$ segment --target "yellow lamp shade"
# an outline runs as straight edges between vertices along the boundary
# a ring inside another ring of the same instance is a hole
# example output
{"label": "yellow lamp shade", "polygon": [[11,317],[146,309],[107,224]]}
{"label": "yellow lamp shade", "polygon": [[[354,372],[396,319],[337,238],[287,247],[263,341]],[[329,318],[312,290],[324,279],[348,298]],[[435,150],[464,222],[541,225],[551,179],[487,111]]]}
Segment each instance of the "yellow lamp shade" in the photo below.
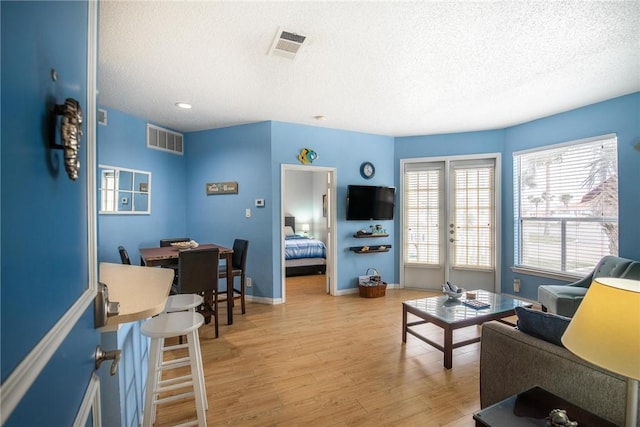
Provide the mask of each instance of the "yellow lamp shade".
{"label": "yellow lamp shade", "polygon": [[583,300],[561,339],[566,348],[580,357],[596,365],[629,378],[636,380],[640,379],[640,281],[617,278],[597,278],[592,283]]}

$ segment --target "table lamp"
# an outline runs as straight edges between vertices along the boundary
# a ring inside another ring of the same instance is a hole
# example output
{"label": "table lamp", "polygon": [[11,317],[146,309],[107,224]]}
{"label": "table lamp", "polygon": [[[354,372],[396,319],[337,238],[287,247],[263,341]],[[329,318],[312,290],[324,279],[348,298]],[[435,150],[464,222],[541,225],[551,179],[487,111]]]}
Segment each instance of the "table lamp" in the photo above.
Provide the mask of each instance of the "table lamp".
{"label": "table lamp", "polygon": [[310,225],[307,223],[305,223],[301,225],[301,229],[304,235],[306,236],[310,230]]}
{"label": "table lamp", "polygon": [[640,380],[640,281],[620,278],[598,278],[593,280],[583,300],[561,339],[565,347],[573,353],[591,363],[627,378],[625,427],[637,427],[638,399],[638,380]]}

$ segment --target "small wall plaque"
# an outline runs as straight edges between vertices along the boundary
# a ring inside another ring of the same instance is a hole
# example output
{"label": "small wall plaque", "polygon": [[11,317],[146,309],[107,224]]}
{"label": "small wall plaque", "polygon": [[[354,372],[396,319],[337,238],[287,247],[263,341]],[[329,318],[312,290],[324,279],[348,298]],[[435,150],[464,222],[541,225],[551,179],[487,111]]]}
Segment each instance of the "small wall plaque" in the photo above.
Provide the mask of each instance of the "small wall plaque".
{"label": "small wall plaque", "polygon": [[229,182],[209,183],[206,184],[206,191],[207,195],[226,194],[238,194],[238,183],[234,181]]}

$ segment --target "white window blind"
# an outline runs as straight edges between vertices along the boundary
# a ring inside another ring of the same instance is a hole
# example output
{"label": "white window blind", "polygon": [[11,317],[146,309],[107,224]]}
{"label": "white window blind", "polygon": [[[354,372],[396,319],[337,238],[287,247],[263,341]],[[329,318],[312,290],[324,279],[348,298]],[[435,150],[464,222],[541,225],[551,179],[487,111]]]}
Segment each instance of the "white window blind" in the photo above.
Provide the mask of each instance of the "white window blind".
{"label": "white window blind", "polygon": [[617,139],[615,135],[606,135],[528,152],[514,153],[514,182],[516,186],[514,197],[516,236],[516,265],[522,267],[564,273],[587,274],[604,255],[618,255],[618,190],[617,167]]}
{"label": "white window blind", "polygon": [[485,167],[454,167],[453,172],[453,190],[455,237],[453,255],[453,267],[469,267],[494,268],[494,241],[493,237],[494,199],[494,166],[490,165]]}
{"label": "white window blind", "polygon": [[404,180],[405,248],[405,263],[413,263],[437,265],[441,264],[440,233],[440,211],[442,203],[442,166],[416,166],[408,165],[404,175]]}

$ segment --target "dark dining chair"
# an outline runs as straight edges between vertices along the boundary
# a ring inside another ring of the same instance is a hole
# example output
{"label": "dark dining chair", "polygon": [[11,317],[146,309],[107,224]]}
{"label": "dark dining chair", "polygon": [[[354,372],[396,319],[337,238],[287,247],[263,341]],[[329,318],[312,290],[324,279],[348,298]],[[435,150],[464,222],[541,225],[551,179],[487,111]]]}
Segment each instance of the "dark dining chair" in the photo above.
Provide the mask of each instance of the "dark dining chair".
{"label": "dark dining chair", "polygon": [[197,309],[205,318],[208,324],[213,316],[215,337],[217,338],[219,334],[218,327],[218,295],[217,286],[218,282],[219,254],[219,249],[193,249],[179,252],[179,270],[177,291],[181,294],[198,294],[204,296],[204,303]]}
{"label": "dark dining chair", "polygon": [[123,246],[119,246],[118,249],[122,264],[129,265],[131,265],[131,262],[127,251]]}
{"label": "dark dining chair", "polygon": [[[246,264],[249,241],[242,239],[235,239],[233,244],[232,265],[232,273],[234,280],[234,285],[232,298],[235,300],[240,298],[241,304],[241,310],[242,314],[246,314],[245,301],[245,290],[246,268]],[[219,276],[220,279],[227,278],[226,266],[220,266],[218,278]],[[223,291],[219,290],[219,294],[223,295],[223,299],[219,302],[226,301],[229,296],[227,295],[226,286],[225,286]],[[239,289],[235,287],[235,277],[240,277],[240,287]]]}
{"label": "dark dining chair", "polygon": [[[160,247],[169,247],[173,243],[183,242],[187,242],[191,240],[189,237],[182,237],[178,238],[170,238],[160,239]],[[175,294],[178,282],[179,276],[179,272],[178,263],[170,263],[162,266],[162,267],[167,268],[172,268],[174,271],[174,282],[171,293]]]}
{"label": "dark dining chair", "polygon": [[186,242],[192,240],[188,237],[182,237],[180,238],[170,238],[160,239],[160,247],[166,247],[171,246],[171,243]]}

